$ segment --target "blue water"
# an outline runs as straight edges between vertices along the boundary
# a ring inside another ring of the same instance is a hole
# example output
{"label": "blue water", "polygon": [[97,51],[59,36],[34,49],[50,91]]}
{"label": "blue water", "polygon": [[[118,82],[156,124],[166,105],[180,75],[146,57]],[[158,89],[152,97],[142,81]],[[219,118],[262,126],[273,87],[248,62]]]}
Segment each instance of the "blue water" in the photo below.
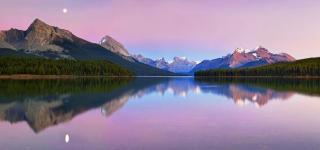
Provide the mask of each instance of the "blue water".
{"label": "blue water", "polygon": [[216,149],[235,150],[259,149],[266,150],[283,149],[296,150],[316,150],[320,149],[320,101],[318,90],[308,92],[309,85],[301,89],[294,84],[286,87],[242,82],[213,82],[199,81],[192,78],[136,78],[123,82],[111,82],[89,81],[77,83],[56,80],[46,81],[3,81],[0,87],[0,149],[30,149],[34,150],[51,149],[104,149],[119,150],[128,149],[139,150],[143,149],[168,150],[197,150],[201,149],[208,150]]}

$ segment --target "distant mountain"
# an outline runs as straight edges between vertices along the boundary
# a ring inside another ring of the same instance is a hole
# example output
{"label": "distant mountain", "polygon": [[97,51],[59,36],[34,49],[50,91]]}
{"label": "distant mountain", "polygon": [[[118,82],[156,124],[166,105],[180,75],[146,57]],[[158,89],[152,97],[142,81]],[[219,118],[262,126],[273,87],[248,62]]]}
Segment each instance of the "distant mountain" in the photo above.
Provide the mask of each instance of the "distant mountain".
{"label": "distant mountain", "polygon": [[174,57],[172,62],[169,62],[167,61],[163,58],[155,60],[153,60],[149,58],[147,58],[141,55],[133,55],[134,58],[140,62],[154,67],[172,72],[179,73],[186,73],[191,71],[194,66],[196,66],[197,63],[194,61],[190,61],[184,57]]}
{"label": "distant mountain", "polygon": [[264,76],[273,77],[307,77],[309,78],[314,77],[318,78],[320,75],[320,58],[306,58],[308,59],[303,59],[290,62],[281,62],[273,64],[250,68],[231,69],[223,70],[215,69],[195,72],[194,76],[210,76],[219,77],[234,76],[241,77],[252,76],[250,77],[256,76],[260,77]]}
{"label": "distant mountain", "polygon": [[189,72],[198,64],[194,61],[190,61],[184,57],[174,57],[173,62],[172,61],[169,65],[169,69],[168,70],[172,72],[181,72],[181,73],[185,72]]}
{"label": "distant mountain", "polygon": [[246,53],[244,49],[238,48],[231,54],[228,55],[224,57],[211,60],[205,60],[200,63],[193,68],[192,72],[200,71],[201,70],[218,69],[239,68],[250,67],[254,67],[281,62],[288,62],[293,61],[296,59],[294,58],[288,54],[284,53],[278,54],[274,54],[268,51],[266,48],[260,46],[255,49]]}
{"label": "distant mountain", "polygon": [[130,55],[127,49],[120,43],[111,37],[110,36],[106,36],[102,38],[100,42],[100,45],[105,48],[115,53],[117,53],[124,56],[130,56]]}
{"label": "distant mountain", "polygon": [[106,37],[101,41],[102,47],[98,44],[92,43],[78,37],[74,35],[69,31],[52,26],[51,26],[36,18],[26,31],[15,29],[11,29],[7,31],[0,31],[0,56],[17,55],[17,52],[19,56],[24,54],[29,55],[34,55],[51,59],[62,59],[62,58],[78,60],[108,60],[112,62],[128,69],[138,75],[174,75],[173,73],[149,66],[139,62],[132,58],[121,44],[110,37]]}
{"label": "distant mountain", "polygon": [[155,60],[148,58],[145,57],[139,54],[140,55],[132,55],[133,59],[134,58],[138,61],[145,64],[152,66],[156,66]]}

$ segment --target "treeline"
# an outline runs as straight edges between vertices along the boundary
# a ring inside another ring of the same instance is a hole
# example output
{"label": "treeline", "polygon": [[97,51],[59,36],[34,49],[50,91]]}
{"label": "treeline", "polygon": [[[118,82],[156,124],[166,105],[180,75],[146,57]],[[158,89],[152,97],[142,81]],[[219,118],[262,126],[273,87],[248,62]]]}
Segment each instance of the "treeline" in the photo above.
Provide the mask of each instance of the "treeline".
{"label": "treeline", "polygon": [[267,76],[288,77],[294,77],[299,76],[303,77],[310,76],[310,77],[315,76],[320,76],[320,58],[308,58],[310,59],[305,59],[292,62],[286,62],[274,64],[258,67],[253,68],[231,69],[223,69],[213,70],[199,71],[195,73],[195,76],[213,76],[217,77],[236,76]]}
{"label": "treeline", "polygon": [[35,75],[68,75],[91,76],[129,76],[134,75],[130,71],[120,66],[105,60],[86,61],[68,60],[69,59],[56,60],[34,57],[0,57],[0,75],[28,74]]}
{"label": "treeline", "polygon": [[[45,79],[41,80],[37,79],[33,80],[0,80],[0,104],[7,102],[12,102],[12,100],[22,100],[26,97],[44,97],[49,95],[53,96],[54,95],[62,95],[68,93],[68,94],[99,93],[107,93],[119,88],[124,87],[133,81],[131,77],[125,77],[121,78],[115,77],[100,77],[102,78],[96,77],[98,78],[81,78],[59,79],[52,80],[50,79]],[[45,100],[45,98],[42,99]]]}

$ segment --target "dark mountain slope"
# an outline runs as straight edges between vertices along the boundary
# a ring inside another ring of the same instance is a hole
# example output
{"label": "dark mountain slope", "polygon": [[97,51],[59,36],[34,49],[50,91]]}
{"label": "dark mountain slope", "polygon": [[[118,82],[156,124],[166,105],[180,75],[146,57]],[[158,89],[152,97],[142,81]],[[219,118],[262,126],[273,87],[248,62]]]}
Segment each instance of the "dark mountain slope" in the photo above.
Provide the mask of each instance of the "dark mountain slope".
{"label": "dark mountain slope", "polygon": [[[5,51],[1,52],[0,51],[1,55],[19,55],[19,56],[24,54],[29,55],[33,55],[51,59],[64,59],[87,60],[107,60],[126,68],[133,72],[137,75],[144,75],[148,76],[153,75],[159,76],[170,75],[176,75],[170,72],[161,70],[141,63],[130,57],[124,57],[116,53],[97,44],[89,42],[74,35],[70,32],[66,30],[57,27],[51,26],[38,19],[36,19],[29,27],[26,31],[19,30],[15,29],[11,29],[7,31],[1,31],[0,34],[0,48],[5,48]],[[13,51],[9,51],[10,48]]]}

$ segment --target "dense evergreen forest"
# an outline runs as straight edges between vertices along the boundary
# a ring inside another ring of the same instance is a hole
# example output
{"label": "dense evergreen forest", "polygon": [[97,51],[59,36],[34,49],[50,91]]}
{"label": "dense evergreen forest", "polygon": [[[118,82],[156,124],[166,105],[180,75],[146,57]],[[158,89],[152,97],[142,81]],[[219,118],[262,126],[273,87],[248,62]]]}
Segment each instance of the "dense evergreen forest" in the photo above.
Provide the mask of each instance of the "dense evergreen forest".
{"label": "dense evergreen forest", "polygon": [[6,102],[10,102],[13,100],[22,100],[26,97],[42,97],[40,100],[45,99],[41,96],[56,95],[62,95],[68,93],[68,94],[99,93],[107,93],[119,88],[124,87],[132,81],[132,77],[125,77],[121,78],[113,77],[104,77],[98,78],[83,78],[61,79],[56,79],[54,80],[48,79],[20,80],[0,80],[0,104]]}
{"label": "dense evergreen forest", "polygon": [[213,70],[199,71],[195,73],[195,76],[212,76],[216,77],[237,76],[267,76],[288,77],[293,77],[297,76],[301,77],[314,76],[320,76],[320,58],[311,58],[307,59],[299,60],[292,62],[285,62],[268,65],[259,67],[252,68],[230,69],[223,69]]}
{"label": "dense evergreen forest", "polygon": [[66,60],[68,59],[56,60],[52,60],[43,58],[33,57],[22,57],[16,56],[18,57],[0,57],[0,75],[28,74],[33,75],[68,75],[91,76],[129,76],[133,75],[131,72],[124,68],[105,60],[86,61]]}

